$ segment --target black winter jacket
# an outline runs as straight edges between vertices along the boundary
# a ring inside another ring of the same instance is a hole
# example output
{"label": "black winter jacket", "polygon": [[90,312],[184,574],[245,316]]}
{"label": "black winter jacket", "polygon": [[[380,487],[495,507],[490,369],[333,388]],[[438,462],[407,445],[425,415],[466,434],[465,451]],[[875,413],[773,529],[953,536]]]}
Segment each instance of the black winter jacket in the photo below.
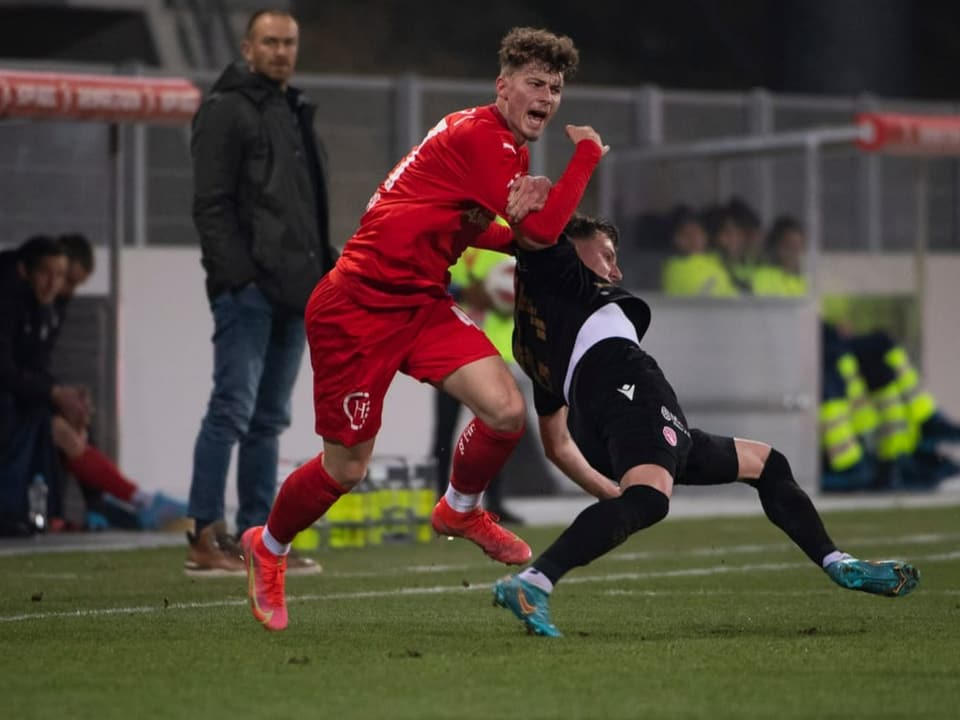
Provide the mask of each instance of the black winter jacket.
{"label": "black winter jacket", "polygon": [[61,328],[61,317],[56,305],[44,306],[38,304],[30,286],[24,281],[18,279],[0,288],[0,396],[3,400],[0,405],[10,401],[22,411],[37,407],[51,407],[51,390],[56,381],[50,372],[52,352]]}
{"label": "black winter jacket", "polygon": [[329,242],[328,202],[322,144],[312,128],[316,109],[297,89],[288,88],[285,94],[273,81],[249,71],[242,63],[227,67],[194,117],[191,144],[194,175],[193,219],[201,239],[203,265],[207,274],[207,292],[210,299],[253,282],[277,305],[301,314],[316,283],[333,265],[337,257]]}

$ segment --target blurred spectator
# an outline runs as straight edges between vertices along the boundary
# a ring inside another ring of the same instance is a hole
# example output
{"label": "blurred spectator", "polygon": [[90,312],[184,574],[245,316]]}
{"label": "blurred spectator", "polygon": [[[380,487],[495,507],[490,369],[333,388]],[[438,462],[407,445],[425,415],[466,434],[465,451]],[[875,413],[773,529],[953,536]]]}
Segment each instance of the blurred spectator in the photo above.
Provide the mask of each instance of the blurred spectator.
{"label": "blurred spectator", "polygon": [[737,279],[738,275],[742,276],[748,273],[746,266],[746,235],[736,219],[729,205],[715,204],[704,209],[701,214],[701,219],[708,236],[708,247],[719,255],[721,261],[738,292],[749,292],[749,286],[741,284]]}
{"label": "blurred spectator", "polygon": [[[828,456],[822,483],[824,490],[840,491],[863,489],[932,489],[946,478],[960,473],[960,466],[939,452],[939,443],[960,441],[960,427],[940,410],[934,396],[923,388],[919,374],[905,349],[884,332],[878,331],[856,335],[843,335],[834,326],[824,323],[824,403],[821,407],[824,446]],[[835,426],[845,421],[845,416],[861,451],[849,454],[844,461],[830,460],[830,449],[838,447]],[[823,416],[827,407],[832,408],[831,417]]]}
{"label": "blurred spectator", "polygon": [[806,252],[806,242],[802,227],[794,218],[784,215],[776,219],[767,235],[766,246],[767,262],[759,265],[751,272],[750,285],[753,294],[760,296],[803,296],[808,292],[807,281],[803,271]]}
{"label": "blurred spectator", "polygon": [[737,296],[739,292],[719,254],[708,249],[708,236],[703,222],[688,206],[679,206],[670,214],[669,233],[674,254],[665,261],[662,271],[662,288],[665,294],[675,296],[697,296],[730,297]]}
{"label": "blurred spectator", "polygon": [[[17,277],[9,277],[9,255],[0,261],[5,281],[0,292],[0,474],[5,480],[0,486],[0,515],[6,532],[20,533],[29,531],[27,491],[28,483],[42,483],[47,497],[46,517],[58,519],[62,512],[60,496],[62,473],[60,458],[81,485],[106,492],[135,509],[140,527],[155,529],[185,514],[186,506],[158,493],[145,492],[127,478],[100,451],[87,443],[87,428],[93,410],[87,389],[59,382],[50,372],[50,357],[62,326],[60,309],[69,265],[66,248],[50,236],[36,236],[26,241],[16,252],[14,267]],[[57,522],[48,522],[48,526],[56,528]],[[44,529],[36,523],[32,529]]]}
{"label": "blurred spectator", "polygon": [[[875,489],[931,489],[948,476],[960,472],[960,467],[937,451],[938,442],[960,440],[960,428],[938,411],[934,397],[922,388],[918,371],[913,366],[905,349],[883,331],[855,334],[848,329],[854,324],[841,315],[823,324],[821,403],[819,413],[823,464],[822,487],[826,492]],[[759,267],[752,277],[752,287],[756,295],[791,297],[806,295],[808,286],[802,270],[807,247],[802,225],[790,216],[778,217],[768,234],[767,247],[770,264]]]}
{"label": "blurred spectator", "polygon": [[727,208],[730,223],[738,229],[742,237],[742,246],[738,260],[729,268],[734,280],[742,289],[749,289],[752,284],[753,275],[764,259],[764,238],[761,221],[757,212],[741,198],[734,196],[728,201]]}

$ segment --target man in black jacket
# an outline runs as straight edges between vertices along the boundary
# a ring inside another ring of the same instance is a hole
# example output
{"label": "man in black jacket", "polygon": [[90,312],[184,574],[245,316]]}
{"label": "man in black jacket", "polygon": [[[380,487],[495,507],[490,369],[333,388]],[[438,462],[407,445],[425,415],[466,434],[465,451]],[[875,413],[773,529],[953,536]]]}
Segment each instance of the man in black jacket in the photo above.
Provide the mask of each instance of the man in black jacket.
{"label": "man in black jacket", "polygon": [[[316,107],[288,83],[297,59],[298,24],[288,12],[269,10],[252,15],[242,47],[244,62],[227,67],[194,117],[191,146],[195,186],[193,218],[201,240],[207,292],[214,318],[214,386],[195,446],[189,512],[195,523],[185,567],[187,574],[201,577],[245,572],[238,550],[225,531],[224,512],[226,479],[232,447],[239,442],[237,533],[266,521],[276,489],[279,435],[290,423],[290,400],[305,345],[303,311],[316,282],[330,269],[337,258],[329,242],[327,194],[321,143],[312,128]],[[291,570],[317,571],[316,563],[294,558]]]}

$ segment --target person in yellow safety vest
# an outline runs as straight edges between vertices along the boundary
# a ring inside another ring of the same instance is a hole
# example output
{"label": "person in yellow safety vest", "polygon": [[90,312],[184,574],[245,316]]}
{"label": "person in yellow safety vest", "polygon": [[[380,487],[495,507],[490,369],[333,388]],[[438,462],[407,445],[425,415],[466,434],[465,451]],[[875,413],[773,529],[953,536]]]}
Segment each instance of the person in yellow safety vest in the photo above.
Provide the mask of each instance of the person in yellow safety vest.
{"label": "person in yellow safety vest", "polygon": [[905,349],[882,330],[850,337],[846,341],[856,357],[864,380],[880,416],[880,423],[876,432],[878,460],[889,465],[880,465],[888,473],[880,477],[880,486],[928,489],[936,486],[945,478],[960,473],[960,466],[937,451],[939,442],[960,441],[960,427],[938,410],[935,398],[921,386],[918,372],[911,362]]}
{"label": "person in yellow safety vest", "polygon": [[760,218],[756,211],[740,197],[734,196],[729,199],[726,207],[730,223],[741,232],[742,243],[739,257],[730,265],[729,269],[734,281],[740,288],[748,290],[752,287],[754,273],[762,266],[765,252],[764,235]]}
{"label": "person in yellow safety vest", "polygon": [[[824,453],[822,489],[834,491],[899,487],[928,489],[959,468],[929,447],[920,447],[921,427],[927,426],[927,435],[949,440],[953,425],[938,413],[932,396],[920,389],[918,376],[904,351],[883,333],[855,335],[840,330],[833,323],[823,323],[823,379],[820,418],[821,445]],[[754,294],[773,296],[803,296],[808,290],[802,269],[806,246],[802,226],[790,216],[780,216],[768,232],[767,249],[771,264],[758,269],[752,280]]]}
{"label": "person in yellow safety vest", "polygon": [[[822,356],[821,401],[818,414],[818,421],[822,461],[821,487],[827,491],[866,489],[874,484],[875,470],[871,456],[862,440],[876,429],[876,412],[866,395],[865,383],[859,378],[856,357],[844,346],[833,327],[823,325]],[[802,269],[806,246],[802,226],[794,218],[785,215],[777,218],[769,230],[765,244],[768,261],[758,266],[750,278],[752,294],[759,296],[800,297],[807,295],[808,285]]]}
{"label": "person in yellow safety vest", "polygon": [[[827,324],[822,324],[822,356],[821,401],[818,420],[822,456],[821,489],[825,491],[848,491],[869,489],[875,485],[876,471],[874,457],[865,444],[878,425],[876,412],[866,395],[866,387],[859,375],[855,357],[848,349],[835,329]],[[855,378],[847,376],[853,370]]]}
{"label": "person in yellow safety vest", "polygon": [[708,250],[708,239],[705,227],[700,218],[688,206],[678,206],[671,214],[669,222],[671,242],[675,253],[665,260],[661,273],[662,290],[667,296],[682,296],[737,297],[739,292],[719,254]]}
{"label": "person in yellow safety vest", "polygon": [[[823,355],[820,404],[818,422],[822,453],[821,487],[827,491],[861,490],[874,486],[876,473],[872,453],[864,444],[880,427],[878,414],[867,393],[866,385],[859,373],[859,366],[855,355],[848,349],[832,326],[824,325],[822,343]],[[776,219],[767,234],[766,253],[769,261],[758,267],[751,277],[751,290],[756,296],[801,297],[808,293],[808,284],[802,268],[807,245],[802,227],[796,219],[784,214]]]}
{"label": "person in yellow safety vest", "polygon": [[803,269],[806,246],[805,238],[801,225],[792,217],[784,215],[776,218],[767,235],[766,251],[769,261],[758,266],[750,276],[750,286],[753,294],[759,296],[797,297],[807,295],[808,285]]}
{"label": "person in yellow safety vest", "polygon": [[[451,277],[450,292],[468,315],[484,332],[512,370],[516,369],[521,390],[528,381],[516,365],[512,350],[513,318],[513,270],[515,258],[498,252],[468,247],[450,270]],[[528,430],[504,467],[487,488],[484,500],[486,507],[504,522],[520,524],[524,520],[505,507],[501,490],[504,477],[510,477],[511,487],[516,487],[521,479],[528,482],[549,481],[552,475],[545,463],[536,432],[529,429],[537,425],[528,423]],[[433,453],[436,462],[438,489],[442,494],[448,482],[452,447],[461,403],[438,389],[435,398],[435,411]],[[500,217],[496,221],[506,224]]]}

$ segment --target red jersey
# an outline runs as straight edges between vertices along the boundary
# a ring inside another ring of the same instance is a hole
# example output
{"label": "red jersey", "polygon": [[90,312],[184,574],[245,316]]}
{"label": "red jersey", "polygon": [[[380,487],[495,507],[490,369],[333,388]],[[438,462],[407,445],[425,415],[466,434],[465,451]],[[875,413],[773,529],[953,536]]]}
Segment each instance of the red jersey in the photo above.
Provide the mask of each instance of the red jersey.
{"label": "red jersey", "polygon": [[[504,215],[509,191],[515,179],[528,173],[529,157],[526,145],[518,145],[501,114],[494,105],[454,112],[444,118],[427,135],[388,175],[370,200],[356,233],[349,239],[337,264],[337,271],[359,292],[350,292],[357,304],[369,307],[416,306],[445,295],[449,279],[448,269],[468,245],[506,249],[513,236],[508,229],[490,222],[494,214]],[[554,243],[579,201],[591,173],[602,152],[595,142],[580,142],[562,179],[553,187],[544,210],[527,216],[518,229],[536,242]],[[562,181],[570,177],[565,191]]]}

